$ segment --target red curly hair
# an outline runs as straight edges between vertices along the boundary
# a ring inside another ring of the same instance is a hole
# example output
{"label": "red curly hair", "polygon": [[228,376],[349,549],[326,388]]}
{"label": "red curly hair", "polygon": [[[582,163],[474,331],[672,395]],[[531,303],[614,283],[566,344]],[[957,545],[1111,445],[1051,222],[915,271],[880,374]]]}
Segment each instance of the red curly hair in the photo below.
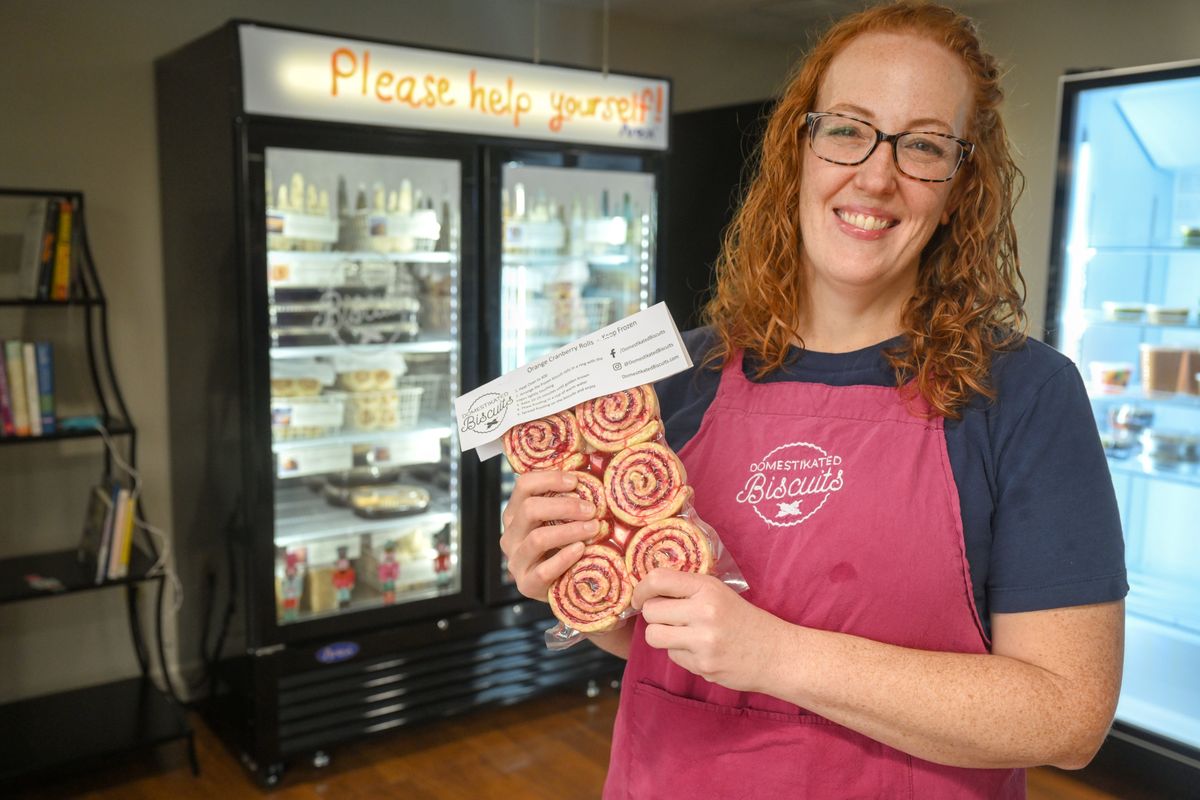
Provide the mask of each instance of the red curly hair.
{"label": "red curly hair", "polygon": [[956,419],[972,395],[996,396],[988,380],[993,352],[1018,346],[1025,341],[1024,279],[1021,275],[1012,212],[1024,180],[1012,158],[999,108],[1003,98],[997,61],[983,50],[973,22],[956,11],[939,5],[904,0],[849,15],[829,29],[798,67],[771,114],[758,152],[755,173],[740,207],[726,232],[716,270],[714,294],[703,310],[703,321],[715,330],[717,341],[703,363],[716,368],[739,348],[757,357],[759,378],[787,363],[790,345],[803,342],[796,328],[807,290],[801,262],[802,234],[798,223],[806,112],[813,111],[821,81],[832,59],[854,38],[866,32],[911,32],[941,44],[963,60],[974,92],[965,138],[976,146],[953,180],[950,223],[939,227],[922,251],[915,293],[902,311],[903,344],[886,352],[901,387],[908,383],[927,400],[933,414]]}

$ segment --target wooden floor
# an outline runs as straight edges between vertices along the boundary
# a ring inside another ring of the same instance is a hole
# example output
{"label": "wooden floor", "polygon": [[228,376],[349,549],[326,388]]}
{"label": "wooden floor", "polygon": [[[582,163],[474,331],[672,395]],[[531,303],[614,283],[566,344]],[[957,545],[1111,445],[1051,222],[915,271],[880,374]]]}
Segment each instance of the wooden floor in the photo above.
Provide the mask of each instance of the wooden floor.
{"label": "wooden floor", "polygon": [[[599,798],[607,765],[609,739],[617,703],[615,692],[609,691],[590,701],[579,690],[546,696],[517,706],[486,710],[333,749],[331,765],[319,770],[310,764],[291,765],[280,786],[268,794],[279,800],[402,798],[406,800],[542,800]],[[100,771],[36,783],[14,796],[32,798],[89,798],[98,799],[256,798],[266,794],[198,717],[194,719],[201,776],[191,776],[183,744],[166,744],[155,754],[116,762]],[[1115,800],[1119,797],[1087,786],[1058,770],[1032,770],[1029,774],[1029,800]]]}

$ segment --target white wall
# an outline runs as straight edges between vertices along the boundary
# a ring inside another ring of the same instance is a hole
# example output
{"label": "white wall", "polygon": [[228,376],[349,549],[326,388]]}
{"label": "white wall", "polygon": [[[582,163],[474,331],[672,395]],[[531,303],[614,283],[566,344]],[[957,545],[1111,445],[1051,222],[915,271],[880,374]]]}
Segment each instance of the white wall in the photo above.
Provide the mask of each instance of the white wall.
{"label": "white wall", "polygon": [[[163,290],[160,274],[159,205],[152,65],[155,58],[235,17],[517,58],[533,58],[533,0],[359,0],[337,3],[326,0],[206,0],[196,3],[123,0],[59,3],[0,1],[0,185],[82,189],[86,194],[91,245],[111,304],[113,344],[119,378],[140,431],[139,463],[147,477],[145,500],[152,522],[169,520],[168,465]],[[0,701],[114,679],[137,671],[124,619],[123,592],[112,589],[0,607]],[[750,100],[769,94],[788,64],[789,48],[676,29],[613,17],[610,34],[610,68],[673,77],[676,110]],[[99,474],[98,446],[86,444],[0,447],[0,556],[72,547],[78,538],[88,484]],[[541,25],[541,59],[598,68],[602,59],[599,14],[543,2]],[[36,320],[25,324],[18,312],[0,311],[0,338],[37,335]],[[61,353],[60,374],[73,369],[68,353]],[[62,310],[40,310],[36,314],[73,314]],[[194,586],[185,601],[199,603]],[[59,316],[43,324],[60,325],[67,317]]]}

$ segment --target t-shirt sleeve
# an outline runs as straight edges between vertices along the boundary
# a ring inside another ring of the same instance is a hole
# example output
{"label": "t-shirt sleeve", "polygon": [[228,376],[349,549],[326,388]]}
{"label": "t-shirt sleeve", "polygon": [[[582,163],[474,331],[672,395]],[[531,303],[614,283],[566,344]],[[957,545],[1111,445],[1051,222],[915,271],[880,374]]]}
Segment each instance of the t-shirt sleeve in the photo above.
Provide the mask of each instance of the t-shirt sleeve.
{"label": "t-shirt sleeve", "polygon": [[693,363],[693,367],[657,382],[655,388],[659,401],[667,443],[678,453],[699,429],[705,413],[715,397],[720,379],[720,373],[702,364],[706,355],[715,342],[715,334],[708,328],[700,328],[683,332],[682,337]]}
{"label": "t-shirt sleeve", "polygon": [[1112,601],[1124,597],[1128,590],[1120,516],[1110,475],[1082,377],[1070,362],[1049,375],[1007,433],[995,445],[996,500],[988,586],[990,612],[1012,613]]}

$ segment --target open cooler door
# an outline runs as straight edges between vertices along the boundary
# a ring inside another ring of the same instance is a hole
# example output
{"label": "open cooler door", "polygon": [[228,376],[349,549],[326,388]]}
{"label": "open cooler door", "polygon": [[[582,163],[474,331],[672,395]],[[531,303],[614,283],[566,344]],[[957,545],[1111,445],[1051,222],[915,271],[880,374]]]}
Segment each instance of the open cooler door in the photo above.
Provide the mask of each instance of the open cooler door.
{"label": "open cooler door", "polygon": [[1129,580],[1123,684],[1112,738],[1097,760],[1130,744],[1135,754],[1122,768],[1194,788],[1200,784],[1200,552],[1195,512],[1200,502],[1200,150],[1196,146],[1196,125],[1200,123],[1200,64],[1089,73],[1065,77],[1062,82],[1059,173],[1055,213],[1047,329],[1051,342],[1077,363],[1087,381],[1121,509]]}

